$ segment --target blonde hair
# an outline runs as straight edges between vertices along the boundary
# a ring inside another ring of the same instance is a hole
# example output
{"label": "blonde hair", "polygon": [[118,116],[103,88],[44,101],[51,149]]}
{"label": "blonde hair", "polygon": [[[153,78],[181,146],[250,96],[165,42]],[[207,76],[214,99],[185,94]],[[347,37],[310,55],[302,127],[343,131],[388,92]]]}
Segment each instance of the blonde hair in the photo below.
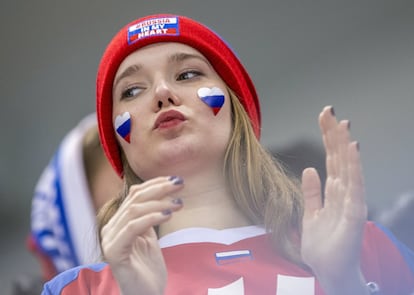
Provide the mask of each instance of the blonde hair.
{"label": "blonde hair", "polygon": [[82,143],[82,148],[83,162],[88,185],[89,184],[92,183],[93,179],[96,175],[96,171],[101,168],[102,165],[106,160],[99,138],[98,127],[95,125],[87,130],[83,138]]}
{"label": "blonde hair", "polygon": [[[232,117],[233,131],[226,151],[223,169],[233,196],[241,211],[255,224],[263,224],[270,233],[274,245],[283,256],[294,263],[301,265],[299,236],[300,235],[303,211],[303,203],[298,180],[287,175],[282,166],[259,142],[255,135],[249,118],[236,95],[228,89],[232,107]],[[129,187],[134,184],[143,182],[132,170],[126,159],[125,155],[121,152],[124,169],[124,176],[125,190],[121,197],[108,202],[102,209],[98,215],[99,236],[102,228],[114,214],[128,194]]]}
{"label": "blonde hair", "polygon": [[230,90],[230,96],[232,103],[233,131],[225,157],[225,171],[234,199],[244,214],[257,224],[264,224],[267,230],[271,233],[272,241],[281,254],[293,262],[301,265],[299,237],[301,230],[303,211],[303,203],[299,181],[292,176],[288,176],[283,167],[260,143],[254,133],[248,116],[235,94]]}

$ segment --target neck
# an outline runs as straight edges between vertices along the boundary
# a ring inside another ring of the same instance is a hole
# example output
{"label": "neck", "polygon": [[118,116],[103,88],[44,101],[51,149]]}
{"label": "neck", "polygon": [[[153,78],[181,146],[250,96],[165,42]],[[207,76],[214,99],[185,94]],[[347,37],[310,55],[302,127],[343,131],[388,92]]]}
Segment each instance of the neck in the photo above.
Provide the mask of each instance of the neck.
{"label": "neck", "polygon": [[251,225],[252,223],[241,211],[239,207],[236,205],[232,196],[224,182],[222,177],[208,177],[204,176],[193,177],[184,177],[184,189],[179,192],[176,197],[180,197],[183,201],[184,205],[182,209],[174,213],[171,219],[167,222],[159,226],[159,237],[178,230],[191,227],[203,227],[219,229]]}

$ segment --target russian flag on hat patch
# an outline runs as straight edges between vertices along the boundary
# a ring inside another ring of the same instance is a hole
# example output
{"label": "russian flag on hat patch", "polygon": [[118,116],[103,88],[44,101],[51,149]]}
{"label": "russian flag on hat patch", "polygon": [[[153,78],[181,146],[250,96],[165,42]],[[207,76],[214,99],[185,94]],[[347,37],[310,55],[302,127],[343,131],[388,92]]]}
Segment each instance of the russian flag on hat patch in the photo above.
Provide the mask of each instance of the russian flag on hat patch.
{"label": "russian flag on hat patch", "polygon": [[162,35],[179,35],[179,23],[177,17],[166,17],[164,18],[155,18],[146,20],[138,23],[129,27],[128,32],[127,38],[128,44],[134,43],[140,39],[147,37],[157,36]]}

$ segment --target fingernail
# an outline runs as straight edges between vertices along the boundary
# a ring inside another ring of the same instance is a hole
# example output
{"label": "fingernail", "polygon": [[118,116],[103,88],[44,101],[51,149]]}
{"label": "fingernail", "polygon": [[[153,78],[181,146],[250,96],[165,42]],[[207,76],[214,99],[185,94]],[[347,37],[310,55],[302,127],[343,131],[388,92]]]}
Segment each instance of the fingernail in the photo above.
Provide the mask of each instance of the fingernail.
{"label": "fingernail", "polygon": [[335,116],[335,112],[333,107],[332,106],[330,110],[332,115]]}
{"label": "fingernail", "polygon": [[360,149],[360,145],[359,142],[356,142],[356,148],[359,152]]}
{"label": "fingernail", "polygon": [[348,130],[350,130],[351,123],[348,119],[347,126]]}
{"label": "fingernail", "polygon": [[174,204],[178,205],[182,205],[183,203],[182,199],[180,198],[175,198],[177,199],[173,199],[172,202]]}
{"label": "fingernail", "polygon": [[163,215],[171,215],[172,214],[172,210],[170,209],[166,209],[161,212]]}
{"label": "fingernail", "polygon": [[176,185],[180,184],[184,184],[182,183],[184,182],[182,178],[177,176],[170,176],[169,179],[172,183]]}

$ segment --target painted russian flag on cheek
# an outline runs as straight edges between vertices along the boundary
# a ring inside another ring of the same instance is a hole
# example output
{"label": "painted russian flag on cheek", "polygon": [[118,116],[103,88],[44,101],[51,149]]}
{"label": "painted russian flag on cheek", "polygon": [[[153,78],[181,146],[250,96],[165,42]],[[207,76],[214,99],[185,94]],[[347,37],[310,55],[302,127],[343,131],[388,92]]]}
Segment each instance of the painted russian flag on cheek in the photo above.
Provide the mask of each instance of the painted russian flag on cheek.
{"label": "painted russian flag on cheek", "polygon": [[130,113],[126,112],[121,115],[118,115],[115,120],[115,129],[118,134],[126,141],[130,143],[131,124],[131,120]]}
{"label": "painted russian flag on cheek", "polygon": [[224,103],[225,99],[224,93],[220,88],[216,87],[209,88],[205,87],[198,89],[197,93],[201,100],[211,108],[215,116],[220,111]]}

